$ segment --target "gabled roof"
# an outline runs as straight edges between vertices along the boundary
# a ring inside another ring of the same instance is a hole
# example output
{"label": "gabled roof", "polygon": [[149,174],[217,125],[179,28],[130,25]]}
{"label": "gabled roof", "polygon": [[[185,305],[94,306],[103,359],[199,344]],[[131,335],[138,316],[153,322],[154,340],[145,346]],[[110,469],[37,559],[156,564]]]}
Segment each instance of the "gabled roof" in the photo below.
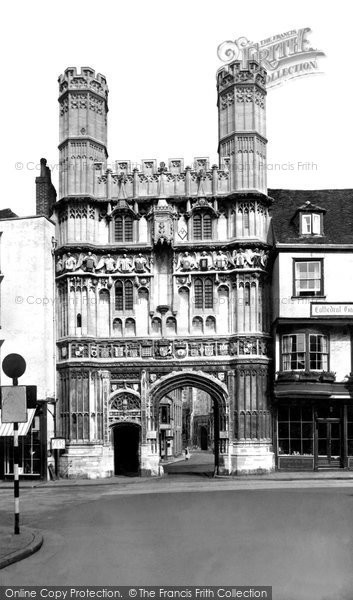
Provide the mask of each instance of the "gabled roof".
{"label": "gabled roof", "polygon": [[[273,228],[276,242],[281,243],[338,244],[353,244],[353,189],[315,190],[303,190],[269,189],[267,194],[275,200],[271,208]],[[309,207],[309,211],[318,212],[324,212],[323,221],[323,235],[300,235],[298,224],[294,218],[299,211],[308,210],[302,207]]]}

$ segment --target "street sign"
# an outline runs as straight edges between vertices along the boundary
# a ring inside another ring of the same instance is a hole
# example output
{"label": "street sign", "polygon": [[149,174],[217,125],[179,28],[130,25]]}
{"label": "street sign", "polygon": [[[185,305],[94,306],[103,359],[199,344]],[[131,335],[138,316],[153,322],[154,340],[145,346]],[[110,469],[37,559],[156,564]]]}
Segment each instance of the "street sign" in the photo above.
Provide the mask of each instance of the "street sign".
{"label": "street sign", "polygon": [[23,375],[26,369],[26,364],[25,360],[21,355],[14,353],[7,355],[4,359],[2,363],[2,367],[4,372],[9,378],[13,379],[17,379]]}
{"label": "street sign", "polygon": [[51,449],[54,450],[65,450],[65,438],[51,438]]}
{"label": "street sign", "polygon": [[26,390],[26,386],[1,386],[1,419],[3,423],[15,423],[13,422],[22,423],[27,422],[27,411]]}
{"label": "street sign", "polygon": [[[25,386],[18,386],[18,378],[22,376],[26,369],[26,361],[21,355],[14,353],[6,356],[2,363],[2,367],[5,374],[10,378],[12,378],[13,386],[1,386],[1,401],[2,423],[13,423],[14,442],[13,453],[14,483],[14,535],[20,534],[19,488],[19,422],[27,422],[27,391]],[[29,398],[33,401],[33,390],[28,393]]]}

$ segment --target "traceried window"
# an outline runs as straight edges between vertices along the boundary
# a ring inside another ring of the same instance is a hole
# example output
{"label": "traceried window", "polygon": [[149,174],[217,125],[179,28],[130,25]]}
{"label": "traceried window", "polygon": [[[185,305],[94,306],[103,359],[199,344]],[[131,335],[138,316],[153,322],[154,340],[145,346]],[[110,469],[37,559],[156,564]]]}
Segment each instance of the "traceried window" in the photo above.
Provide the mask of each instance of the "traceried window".
{"label": "traceried window", "polygon": [[193,238],[196,239],[203,240],[208,239],[212,239],[212,216],[208,213],[201,213],[199,212],[193,215]]}
{"label": "traceried window", "polygon": [[125,311],[133,309],[133,283],[129,280],[124,281],[117,281],[115,285],[115,311]]}
{"label": "traceried window", "polygon": [[194,283],[194,292],[195,308],[202,309],[213,308],[213,281],[209,278],[203,279],[197,278]]}
{"label": "traceried window", "polygon": [[323,295],[322,261],[323,260],[316,260],[308,261],[296,260],[294,263],[294,296],[319,296]]}
{"label": "traceried window", "polygon": [[321,214],[315,213],[302,213],[300,223],[301,221],[301,235],[320,235],[322,232],[322,224],[321,220],[322,218]]}
{"label": "traceried window", "polygon": [[115,217],[114,224],[114,242],[133,242],[133,218],[128,215],[119,215]]}
{"label": "traceried window", "polygon": [[285,335],[282,336],[282,367],[283,371],[299,370],[328,371],[328,339],[326,335],[306,332],[300,333]]}

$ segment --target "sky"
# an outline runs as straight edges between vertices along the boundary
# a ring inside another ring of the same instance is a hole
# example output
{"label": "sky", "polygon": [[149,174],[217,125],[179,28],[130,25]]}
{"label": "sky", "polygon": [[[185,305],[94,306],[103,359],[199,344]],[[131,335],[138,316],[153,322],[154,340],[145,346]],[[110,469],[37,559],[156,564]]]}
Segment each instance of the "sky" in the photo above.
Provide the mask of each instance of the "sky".
{"label": "sky", "polygon": [[[19,0],[15,3],[6,2],[2,9],[2,34],[0,42],[2,61],[2,142],[1,146],[2,188],[0,208],[9,207],[20,216],[35,214],[35,178],[38,174],[40,157],[45,157],[52,168],[53,182],[57,186],[58,168],[58,76],[69,66],[90,66],[107,77],[109,88],[108,142],[109,160],[127,159],[137,163],[142,159],[151,158],[166,162],[170,158],[183,157],[187,165],[197,156],[209,156],[211,164],[217,163],[217,120],[216,71],[223,65],[216,52],[220,43],[244,36],[255,42],[294,29],[310,27],[309,39],[312,46],[326,53],[320,61],[321,74],[295,79],[267,91],[268,187],[295,189],[353,188],[352,150],[353,130],[351,55],[352,2],[339,0],[328,3],[306,0],[287,3],[272,0],[245,2],[230,0],[180,0],[176,2],[156,0],[126,2],[105,0],[66,0],[47,2],[40,0]],[[310,163],[308,168],[299,167],[298,163]]]}

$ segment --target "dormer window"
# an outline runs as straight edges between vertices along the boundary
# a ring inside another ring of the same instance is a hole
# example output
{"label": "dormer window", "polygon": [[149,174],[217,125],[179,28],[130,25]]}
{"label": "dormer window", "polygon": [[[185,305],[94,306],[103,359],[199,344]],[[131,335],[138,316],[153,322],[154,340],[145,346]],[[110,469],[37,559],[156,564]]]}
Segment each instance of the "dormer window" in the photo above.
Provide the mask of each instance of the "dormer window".
{"label": "dormer window", "polygon": [[300,219],[301,227],[301,235],[322,235],[322,224],[321,222],[322,218],[322,214],[316,213],[306,212],[308,213],[301,213]]}

